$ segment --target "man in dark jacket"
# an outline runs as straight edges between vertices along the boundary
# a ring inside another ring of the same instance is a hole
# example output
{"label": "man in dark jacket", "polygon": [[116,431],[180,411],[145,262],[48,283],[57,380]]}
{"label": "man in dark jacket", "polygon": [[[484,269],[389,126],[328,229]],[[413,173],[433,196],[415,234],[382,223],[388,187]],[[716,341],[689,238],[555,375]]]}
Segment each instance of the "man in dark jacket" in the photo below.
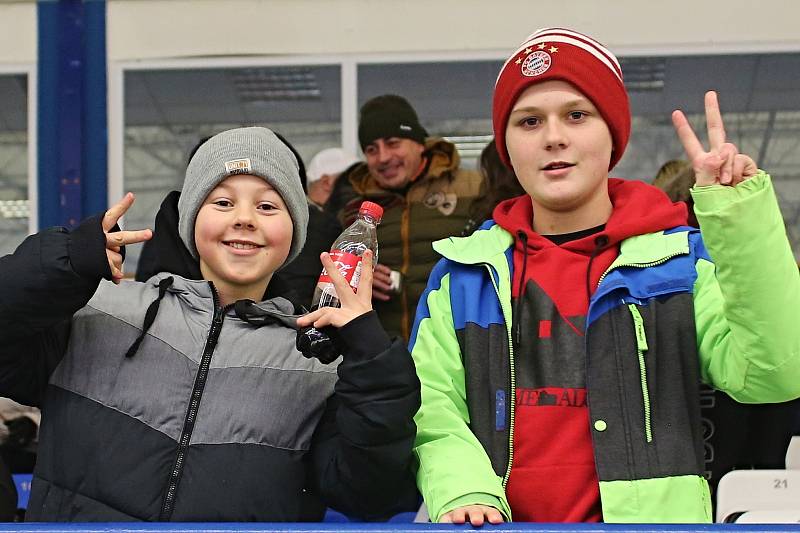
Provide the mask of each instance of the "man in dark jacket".
{"label": "man in dark jacket", "polygon": [[367,199],[384,207],[384,216],[377,230],[380,254],[374,282],[374,305],[387,331],[409,339],[417,303],[425,287],[429,273],[440,256],[431,247],[433,241],[462,233],[470,217],[470,206],[480,192],[481,177],[477,172],[461,168],[459,155],[455,146],[446,140],[428,136],[411,105],[402,97],[390,94],[376,97],[366,102],[360,110],[359,140],[366,161],[347,171],[346,177],[354,195],[339,214],[345,228],[355,219],[361,202]]}

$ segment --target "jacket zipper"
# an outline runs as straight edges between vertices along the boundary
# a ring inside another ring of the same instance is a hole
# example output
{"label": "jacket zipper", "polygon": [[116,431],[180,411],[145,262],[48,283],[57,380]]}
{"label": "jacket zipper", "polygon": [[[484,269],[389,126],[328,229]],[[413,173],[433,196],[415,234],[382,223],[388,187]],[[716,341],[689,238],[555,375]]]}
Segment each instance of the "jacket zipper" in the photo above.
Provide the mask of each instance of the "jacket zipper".
{"label": "jacket zipper", "polygon": [[[629,304],[628,307],[634,322],[637,346],[637,354],[640,373],[640,381],[643,398],[645,433],[647,443],[652,443],[651,408],[644,355],[648,348],[645,334],[644,323],[638,308],[633,304]],[[648,262],[627,262],[611,266],[603,273],[598,282],[598,287],[612,270],[622,267],[627,267],[646,268],[659,265],[665,263],[675,257],[686,254],[686,252],[677,252],[668,255],[657,260]]]}
{"label": "jacket zipper", "polygon": [[[508,340],[509,352],[510,376],[510,407],[507,468],[502,481],[502,485],[505,490],[510,476],[514,453],[514,446],[513,442],[514,436],[515,412],[516,384],[514,358],[514,352],[511,329],[507,326],[506,328]],[[508,319],[511,315],[500,294],[500,291],[495,280],[492,268],[489,264],[484,264],[489,272],[489,277],[492,283],[500,304],[507,323],[509,323]]]}
{"label": "jacket zipper", "polygon": [[629,303],[628,308],[633,318],[637,345],[637,353],[640,373],[640,377],[643,400],[645,433],[647,442],[651,443],[653,439],[652,435],[651,418],[651,407],[644,354],[648,349],[643,319],[636,305]]}
{"label": "jacket zipper", "polygon": [[214,309],[213,320],[200,363],[195,379],[179,443],[175,461],[170,476],[165,494],[159,519],[163,522],[170,520],[173,512],[178,486],[180,482],[188,448],[205,385],[207,380],[211,359],[219,337],[224,317],[225,309],[220,306],[216,290],[213,283],[209,282],[212,292]]}
{"label": "jacket zipper", "polygon": [[613,265],[606,270],[601,276],[598,282],[598,288],[604,279],[611,271],[621,267],[629,267],[646,268],[659,265],[665,263],[675,257],[682,255],[686,255],[686,252],[676,252],[657,260],[649,262],[630,262]]}

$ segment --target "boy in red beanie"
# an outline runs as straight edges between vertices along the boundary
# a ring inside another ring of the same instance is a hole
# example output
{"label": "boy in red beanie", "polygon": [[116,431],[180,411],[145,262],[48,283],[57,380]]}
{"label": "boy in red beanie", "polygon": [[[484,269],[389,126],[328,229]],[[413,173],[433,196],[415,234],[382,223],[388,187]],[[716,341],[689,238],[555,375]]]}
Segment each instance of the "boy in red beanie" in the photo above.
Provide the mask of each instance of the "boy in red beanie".
{"label": "boy in red beanie", "polygon": [[480,524],[512,520],[547,522],[711,522],[711,508],[704,468],[698,385],[701,380],[743,402],[778,402],[800,397],[800,335],[796,326],[800,303],[800,281],[769,177],[727,140],[715,93],[708,92],[705,103],[710,149],[706,151],[679,110],[672,115],[676,131],[696,171],[696,185],[691,192],[702,231],[686,226],[686,210],[646,183],[608,177],[623,154],[630,134],[630,110],[620,67],[614,55],[598,42],[575,31],[553,28],[535,32],[507,59],[496,82],[493,115],[495,138],[500,157],[513,169],[527,194],[498,204],[491,219],[469,238],[451,238],[433,244],[443,258],[433,271],[420,303],[410,346],[422,384],[422,407],[417,415],[418,483],[433,521]]}

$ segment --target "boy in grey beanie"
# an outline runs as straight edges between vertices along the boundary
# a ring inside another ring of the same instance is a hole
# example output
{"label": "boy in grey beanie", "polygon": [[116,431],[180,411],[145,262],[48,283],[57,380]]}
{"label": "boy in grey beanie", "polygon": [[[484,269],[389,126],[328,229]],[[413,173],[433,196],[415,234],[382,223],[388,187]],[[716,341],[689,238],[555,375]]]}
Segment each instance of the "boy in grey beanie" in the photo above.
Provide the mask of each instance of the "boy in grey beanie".
{"label": "boy in grey beanie", "polygon": [[[386,335],[371,307],[372,257],[365,253],[359,292],[354,294],[326,253],[321,258],[340,295],[341,305],[299,318],[286,298],[267,296],[274,273],[298,253],[304,242],[308,212],[294,155],[272,132],[264,128],[239,128],[214,136],[198,150],[187,171],[175,226],[157,229],[174,235],[173,254],[186,254],[200,271],[185,278],[167,267],[145,282],[122,281],[123,246],[151,239],[151,230],[117,231],[116,223],[134,202],[130,193],[102,215],[86,220],[78,228],[45,230],[26,239],[14,253],[0,260],[0,395],[43,408],[42,429],[27,518],[36,521],[252,521],[265,522],[322,520],[326,506],[361,518],[378,519],[416,506],[411,450],[415,432],[413,417],[420,404],[419,382],[405,344]],[[296,327],[302,321],[337,328],[343,356],[329,366],[305,357],[295,348]]]}
{"label": "boy in grey beanie", "polygon": [[291,216],[294,231],[287,263],[299,254],[305,242],[308,219],[308,207],[299,174],[299,165],[294,155],[284,143],[269,129],[260,126],[228,130],[214,136],[200,146],[189,163],[178,204],[180,237],[194,257],[198,258],[193,232],[197,213],[206,197],[218,184],[231,175],[248,174],[261,177],[280,194]]}

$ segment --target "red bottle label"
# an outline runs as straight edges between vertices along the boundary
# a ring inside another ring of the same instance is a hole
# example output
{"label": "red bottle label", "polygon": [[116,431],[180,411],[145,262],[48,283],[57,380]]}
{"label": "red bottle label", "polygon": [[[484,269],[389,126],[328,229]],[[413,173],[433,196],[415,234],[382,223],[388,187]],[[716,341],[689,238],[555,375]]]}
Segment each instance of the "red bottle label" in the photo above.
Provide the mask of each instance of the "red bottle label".
{"label": "red bottle label", "polygon": [[[338,250],[332,250],[329,254],[341,274],[354,290],[356,291],[360,280],[362,264],[360,256]],[[318,282],[332,283],[332,280],[324,267]]]}

